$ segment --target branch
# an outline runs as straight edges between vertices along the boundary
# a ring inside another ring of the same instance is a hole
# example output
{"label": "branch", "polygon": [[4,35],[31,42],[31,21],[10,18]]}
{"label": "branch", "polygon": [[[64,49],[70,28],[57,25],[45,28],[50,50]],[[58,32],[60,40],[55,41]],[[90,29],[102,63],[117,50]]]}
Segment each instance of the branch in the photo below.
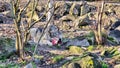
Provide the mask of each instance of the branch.
{"label": "branch", "polygon": [[[29,26],[28,30],[41,20],[47,13],[51,8],[45,12],[39,19],[32,23],[30,27]],[[54,7],[53,5],[52,9]]]}
{"label": "branch", "polygon": [[33,59],[35,54],[40,41],[41,41],[42,38],[48,27],[48,25],[49,25],[52,18],[53,14],[52,15],[48,21],[45,27],[40,36],[36,46],[34,51],[33,54],[32,59]]}
{"label": "branch", "polygon": [[25,7],[21,9],[21,14],[23,14],[26,10],[31,1],[32,0],[29,0],[25,6],[23,6]]}

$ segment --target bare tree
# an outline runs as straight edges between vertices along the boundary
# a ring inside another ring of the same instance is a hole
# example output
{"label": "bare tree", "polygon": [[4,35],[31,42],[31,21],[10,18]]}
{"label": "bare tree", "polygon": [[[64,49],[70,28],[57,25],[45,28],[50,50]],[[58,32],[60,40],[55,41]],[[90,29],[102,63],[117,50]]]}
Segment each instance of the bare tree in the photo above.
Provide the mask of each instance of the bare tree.
{"label": "bare tree", "polygon": [[[30,0],[29,0],[25,6],[21,9],[20,8],[20,0],[11,0],[12,11],[11,11],[13,15],[14,19],[12,20],[14,20],[14,24],[16,33],[16,44],[15,42],[16,51],[18,55],[21,59],[24,59],[24,46],[26,45],[27,39],[29,33],[29,29],[31,26],[31,21],[30,21],[26,24],[29,26],[25,27],[27,28],[21,29],[21,26],[24,26],[20,24],[23,24],[21,20],[22,20],[22,16],[26,10],[26,9],[30,3],[32,1]],[[37,1],[39,0],[34,0],[33,2],[33,6],[31,14],[31,15],[30,19],[31,18],[30,20],[32,20],[33,14],[35,10],[36,5],[37,7]]]}
{"label": "bare tree", "polygon": [[97,25],[97,29],[94,31],[95,37],[97,44],[102,44],[103,43],[102,34],[102,16],[104,8],[104,3],[106,2],[102,1],[101,11],[98,6],[98,16]]}

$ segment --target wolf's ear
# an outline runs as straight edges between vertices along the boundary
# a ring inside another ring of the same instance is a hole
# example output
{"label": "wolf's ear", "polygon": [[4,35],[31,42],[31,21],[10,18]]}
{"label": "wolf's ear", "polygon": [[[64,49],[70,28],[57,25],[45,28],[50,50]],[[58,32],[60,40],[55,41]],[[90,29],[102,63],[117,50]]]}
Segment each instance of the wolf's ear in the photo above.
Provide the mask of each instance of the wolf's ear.
{"label": "wolf's ear", "polygon": [[58,44],[61,44],[62,42],[62,40],[60,38],[58,41]]}

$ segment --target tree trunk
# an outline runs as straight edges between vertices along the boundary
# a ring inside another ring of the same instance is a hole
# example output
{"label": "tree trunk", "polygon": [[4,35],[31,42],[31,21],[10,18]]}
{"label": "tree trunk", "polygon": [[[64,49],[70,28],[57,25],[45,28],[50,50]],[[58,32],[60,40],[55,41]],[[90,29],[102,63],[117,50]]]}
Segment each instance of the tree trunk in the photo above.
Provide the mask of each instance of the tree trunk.
{"label": "tree trunk", "polygon": [[97,27],[98,28],[94,31],[95,35],[95,38],[98,45],[99,45],[103,44],[102,31],[102,16],[104,8],[104,1],[102,1],[102,3],[101,10],[98,6],[98,17],[97,24],[98,22]]}

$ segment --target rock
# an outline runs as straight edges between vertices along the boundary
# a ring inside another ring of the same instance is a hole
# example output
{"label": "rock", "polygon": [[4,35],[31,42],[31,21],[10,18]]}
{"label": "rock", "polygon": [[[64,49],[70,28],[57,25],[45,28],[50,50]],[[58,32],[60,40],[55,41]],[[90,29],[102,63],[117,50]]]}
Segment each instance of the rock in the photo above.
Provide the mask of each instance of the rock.
{"label": "rock", "polygon": [[43,64],[41,60],[40,59],[36,59],[35,57],[34,62],[37,64]]}
{"label": "rock", "polygon": [[4,22],[3,21],[0,17],[0,24]]}
{"label": "rock", "polygon": [[82,16],[86,14],[86,12],[87,14],[89,10],[88,6],[90,5],[86,4],[88,3],[84,1],[83,3],[82,3],[80,16]]}
{"label": "rock", "polygon": [[[88,52],[89,53],[82,53],[82,56],[81,54],[82,57],[74,57],[77,59],[70,60],[72,61],[67,63],[63,66],[66,68],[72,68],[70,67],[74,68],[77,68],[78,67],[79,68],[109,68],[108,65],[109,64],[107,64],[103,61],[101,57],[96,54]],[[76,66],[77,66],[77,67],[76,67]]]}
{"label": "rock", "polygon": [[23,68],[33,68],[33,67],[32,63],[30,63],[28,64]]}
{"label": "rock", "polygon": [[110,30],[109,36],[113,37],[117,43],[118,45],[120,42],[120,31],[118,30],[112,30],[111,32]]}
{"label": "rock", "polygon": [[108,9],[110,10],[106,11],[105,10],[105,14],[108,16],[112,16],[116,14],[115,10]]}
{"label": "rock", "polygon": [[[89,68],[87,67],[92,68],[102,68],[99,66],[101,66],[99,62],[94,58],[90,56],[87,56],[83,58],[79,61],[77,62],[80,64],[81,68]],[[98,66],[100,67],[97,67]]]}
{"label": "rock", "polygon": [[7,11],[5,11],[0,14],[2,14],[7,17],[12,17],[13,19],[13,15],[11,11],[9,10]]}
{"label": "rock", "polygon": [[69,15],[62,16],[60,19],[60,21],[74,21],[76,17],[72,15],[68,14]]}
{"label": "rock", "polygon": [[5,2],[0,2],[0,12],[2,12],[10,10],[10,8],[11,8],[9,3]]}
{"label": "rock", "polygon": [[73,22],[74,26],[74,27],[83,26],[87,25],[91,23],[89,18],[88,14],[85,14],[85,15],[77,17]]}
{"label": "rock", "polygon": [[75,6],[76,6],[76,3],[73,3],[70,9],[69,14],[71,15],[78,16],[79,12]]}
{"label": "rock", "polygon": [[77,46],[70,46],[69,49],[70,52],[75,54],[79,54],[84,52],[83,51],[82,48],[81,48]]}
{"label": "rock", "polygon": [[81,11],[80,16],[82,16],[90,12],[95,12],[96,11],[96,7],[92,5],[86,4],[88,3],[84,1],[81,6],[81,7],[80,11],[81,9],[80,13]]}
{"label": "rock", "polygon": [[39,6],[39,4],[36,8],[36,9],[38,12],[42,12],[46,9],[42,6]]}
{"label": "rock", "polygon": [[5,18],[3,14],[0,14],[0,24],[3,24],[5,20]]}
{"label": "rock", "polygon": [[79,64],[77,63],[72,62],[72,63],[69,64],[67,68],[81,68]]}
{"label": "rock", "polygon": [[120,68],[120,64],[118,64],[113,67],[115,68]]}
{"label": "rock", "polygon": [[57,2],[55,5],[55,10],[54,14],[60,16],[60,17],[65,15],[69,14],[69,12],[71,5],[70,3],[61,2]]}
{"label": "rock", "polygon": [[115,9],[114,11],[115,5],[110,4],[106,4],[105,7],[105,14],[108,16],[112,16],[116,14]]}
{"label": "rock", "polygon": [[87,39],[80,40],[76,39],[74,40],[68,41],[66,45],[68,46],[72,45],[79,46],[89,46],[90,45]]}
{"label": "rock", "polygon": [[116,21],[111,27],[109,32],[109,36],[113,37],[115,39],[118,44],[120,44],[120,21]]}
{"label": "rock", "polygon": [[[114,23],[113,24],[110,29],[111,30],[115,30],[119,25],[120,27],[120,21],[119,20]],[[120,30],[119,28],[118,30]]]}

